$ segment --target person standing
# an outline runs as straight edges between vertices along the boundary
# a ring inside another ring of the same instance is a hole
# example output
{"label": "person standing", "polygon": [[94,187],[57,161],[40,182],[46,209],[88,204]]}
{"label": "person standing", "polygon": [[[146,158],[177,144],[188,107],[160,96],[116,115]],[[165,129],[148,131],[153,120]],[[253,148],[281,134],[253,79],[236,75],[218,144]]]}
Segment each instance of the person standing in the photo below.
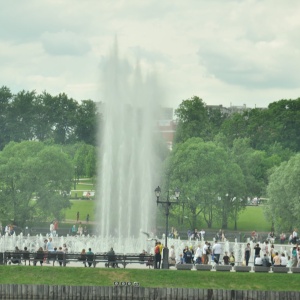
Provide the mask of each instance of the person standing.
{"label": "person standing", "polygon": [[229,257],[227,252],[225,252],[225,256],[224,254],[223,259],[224,265],[229,265]]}
{"label": "person standing", "polygon": [[86,219],[86,223],[89,223],[90,216],[91,215],[87,214]]}
{"label": "person standing", "polygon": [[254,264],[255,262],[255,258],[261,255],[260,254],[261,249],[258,243],[257,243],[254,248],[255,251],[254,256]]}
{"label": "person standing", "polygon": [[78,223],[79,221],[80,215],[79,210],[76,215],[76,219]]}
{"label": "person standing", "polygon": [[204,229],[201,229],[200,234],[201,240],[204,241],[205,237],[205,233]]}
{"label": "person standing", "polygon": [[173,244],[170,248],[169,259],[169,265],[174,266],[175,266],[176,262],[176,258],[174,246]]}
{"label": "person standing", "polygon": [[250,243],[247,243],[245,250],[244,257],[246,266],[248,266],[249,261],[251,254],[251,250]]}
{"label": "person standing", "polygon": [[54,247],[52,242],[52,238],[50,237],[46,245],[47,257],[46,263],[49,264],[50,264],[49,259],[49,257],[51,253],[52,252],[54,251]]}
{"label": "person standing", "polygon": [[71,232],[72,236],[75,236],[77,231],[76,226],[75,224],[74,224],[71,229]]}
{"label": "person standing", "polygon": [[183,253],[185,263],[187,264],[191,264],[192,262],[192,253],[188,247],[187,246]]}
{"label": "person standing", "polygon": [[54,234],[54,222],[55,221],[51,222],[50,227],[50,236],[52,236],[53,238]]}
{"label": "person standing", "polygon": [[160,269],[161,263],[161,259],[160,244],[161,244],[160,242],[156,242],[154,250],[155,255],[154,266],[155,269]]}
{"label": "person standing", "polygon": [[229,259],[230,265],[233,266],[235,265],[235,257],[233,252],[231,252]]}
{"label": "person standing", "polygon": [[286,237],[285,233],[283,231],[280,235],[280,243],[283,244],[285,243]]}
{"label": "person standing", "polygon": [[216,241],[214,245],[213,244],[212,252],[214,256],[214,260],[216,264],[219,264],[219,260],[220,256],[222,250],[221,245],[220,243]]}
{"label": "person standing", "polygon": [[209,251],[208,242],[205,242],[205,243],[202,250],[202,262],[203,264],[207,264],[208,262],[208,256],[209,252],[208,254]]}
{"label": "person standing", "polygon": [[196,250],[195,256],[196,258],[196,264],[201,264],[202,262],[201,257],[202,259],[202,249],[200,244],[199,244]]}
{"label": "person standing", "polygon": [[57,235],[58,227],[58,222],[56,219],[54,222],[54,235],[56,236]]}
{"label": "person standing", "polygon": [[81,222],[78,227],[77,232],[79,236],[82,236],[83,232],[83,228],[81,224]]}
{"label": "person standing", "polygon": [[297,238],[298,234],[297,233],[297,229],[295,228],[292,234],[292,243],[295,244],[297,243]]}

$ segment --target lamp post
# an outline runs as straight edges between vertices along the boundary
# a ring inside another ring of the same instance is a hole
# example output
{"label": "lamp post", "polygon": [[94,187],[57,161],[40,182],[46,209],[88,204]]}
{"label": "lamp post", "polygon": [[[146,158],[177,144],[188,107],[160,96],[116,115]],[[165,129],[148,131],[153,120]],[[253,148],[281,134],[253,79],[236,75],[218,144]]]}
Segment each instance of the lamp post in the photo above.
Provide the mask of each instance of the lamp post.
{"label": "lamp post", "polygon": [[176,201],[170,201],[169,192],[168,190],[167,199],[168,200],[164,201],[160,200],[160,198],[161,190],[159,186],[155,189],[155,194],[157,198],[156,203],[157,201],[157,205],[160,204],[165,205],[166,224],[165,235],[165,246],[163,250],[163,259],[162,268],[164,269],[168,269],[169,267],[169,250],[167,246],[168,228],[169,209],[172,204],[178,204],[178,200],[180,195],[180,192],[178,188],[176,188],[175,193],[175,195]]}
{"label": "lamp post", "polygon": [[74,190],[76,190],[76,185],[77,171],[77,166],[74,166]]}

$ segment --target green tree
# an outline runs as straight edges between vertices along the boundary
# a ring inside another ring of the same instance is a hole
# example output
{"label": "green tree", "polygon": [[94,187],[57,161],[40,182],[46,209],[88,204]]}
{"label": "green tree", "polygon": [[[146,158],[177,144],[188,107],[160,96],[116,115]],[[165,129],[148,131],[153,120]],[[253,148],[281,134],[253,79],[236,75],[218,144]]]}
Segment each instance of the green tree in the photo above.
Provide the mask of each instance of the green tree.
{"label": "green tree", "polygon": [[300,154],[298,153],[289,160],[289,161],[281,163],[279,167],[274,167],[269,180],[269,184],[267,188],[267,192],[268,200],[266,208],[266,215],[270,221],[272,221],[277,232],[282,231],[291,231],[294,227],[298,228],[300,224],[300,217],[299,219],[300,211]]}
{"label": "green tree", "polygon": [[97,144],[97,132],[100,125],[101,120],[100,115],[97,111],[96,103],[90,100],[83,100],[77,109],[76,116],[75,134],[78,141],[84,142],[88,144],[96,146]]}
{"label": "green tree", "polygon": [[[168,182],[170,186],[178,186],[182,191],[184,199],[189,201],[184,204],[185,208],[189,210],[193,221],[193,227],[197,224],[200,214],[210,229],[216,216],[220,216],[225,229],[232,210],[232,200],[233,196],[239,199],[241,197],[244,186],[242,173],[238,165],[233,162],[225,149],[212,142],[205,142],[199,138],[191,138],[185,142],[177,145],[171,154],[166,170],[167,175],[170,178]],[[240,206],[235,208],[238,212],[242,206]],[[228,193],[230,193],[229,197],[225,198]]]}
{"label": "green tree", "polygon": [[0,150],[2,150],[6,144],[10,141],[10,134],[8,128],[8,114],[9,106],[13,96],[11,92],[7,87],[3,86],[0,89]]}
{"label": "green tree", "polygon": [[63,191],[69,191],[70,189],[73,172],[71,163],[66,155],[57,146],[46,146],[42,143],[38,142],[26,142],[17,143],[12,142],[7,145],[0,154],[0,195],[1,211],[2,215],[9,219],[19,226],[23,226],[28,221],[35,219],[48,219],[50,220],[54,218],[61,219],[62,215],[60,210],[70,206],[70,202],[64,195]]}
{"label": "green tree", "polygon": [[80,177],[94,177],[96,174],[96,166],[97,156],[96,149],[94,146],[83,143],[79,143],[81,144],[76,144],[77,148],[74,156],[74,165],[76,165],[77,169],[77,175]]}
{"label": "green tree", "polygon": [[7,125],[8,133],[10,137],[9,140],[19,142],[25,140],[30,140],[34,139],[33,129],[34,117],[34,107],[35,91],[30,92],[22,91],[17,94],[13,96],[11,102],[7,109]]}
{"label": "green tree", "polygon": [[199,97],[195,96],[190,99],[185,100],[180,104],[178,109],[175,110],[175,114],[177,117],[178,123],[175,136],[175,143],[180,143],[185,141],[190,138],[194,137],[198,137],[205,138],[206,136],[206,130],[208,126],[208,116],[205,104]]}

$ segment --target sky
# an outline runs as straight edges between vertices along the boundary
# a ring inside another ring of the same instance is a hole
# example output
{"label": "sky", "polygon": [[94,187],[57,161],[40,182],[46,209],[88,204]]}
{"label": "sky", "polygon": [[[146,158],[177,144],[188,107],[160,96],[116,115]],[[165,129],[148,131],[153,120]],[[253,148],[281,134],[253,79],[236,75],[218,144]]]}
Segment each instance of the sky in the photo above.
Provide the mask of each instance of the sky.
{"label": "sky", "polygon": [[177,108],[181,102],[194,96],[198,96],[208,105],[267,107],[269,103],[284,99],[297,99],[300,95],[300,1],[296,0],[150,0],[16,0],[0,0],[0,86],[6,86],[14,93],[34,90],[38,93],[45,91],[54,96],[63,93],[78,101],[89,99],[96,101],[103,101],[101,87],[101,67],[117,38],[120,55],[129,60],[134,66],[138,61],[145,75],[154,71],[165,91],[162,103],[166,106]]}

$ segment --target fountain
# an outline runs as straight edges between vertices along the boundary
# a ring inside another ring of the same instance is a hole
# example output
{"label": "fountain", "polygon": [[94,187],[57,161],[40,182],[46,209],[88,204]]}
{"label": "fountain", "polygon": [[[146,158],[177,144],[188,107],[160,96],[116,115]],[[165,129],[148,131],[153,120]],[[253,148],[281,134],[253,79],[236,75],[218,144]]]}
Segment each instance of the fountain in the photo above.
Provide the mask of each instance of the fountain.
{"label": "fountain", "polygon": [[99,138],[100,146],[99,161],[100,161],[97,200],[99,204],[97,210],[97,217],[99,221],[98,232],[102,238],[111,237],[118,237],[123,240],[127,238],[134,238],[138,239],[145,238],[140,231],[151,232],[155,226],[155,218],[156,212],[154,194],[154,188],[157,184],[160,173],[158,168],[161,164],[156,154],[158,148],[155,142],[157,139],[155,134],[157,117],[159,113],[159,102],[161,98],[154,76],[148,75],[144,80],[139,65],[135,69],[130,66],[129,62],[119,57],[117,42],[110,56],[103,64],[103,118],[104,124]]}
{"label": "fountain", "polygon": [[[66,236],[59,236],[53,237],[53,245],[57,247],[63,246],[66,243],[69,253],[80,253],[83,248],[85,249],[92,248],[94,253],[98,254],[106,252],[112,247],[118,254],[135,253],[139,253],[143,250],[153,254],[154,246],[154,241],[150,241],[145,238],[141,239],[138,239],[134,237],[129,237],[122,239],[118,237],[80,236]],[[35,252],[39,247],[43,247],[44,243],[44,239],[48,237],[40,234],[35,236],[23,235],[22,234],[9,236],[7,234],[0,237],[0,253],[6,251],[13,251],[16,246],[20,249],[27,247],[30,252]],[[244,259],[244,251],[246,243],[240,243],[236,241],[230,243],[227,239],[225,242],[220,242],[222,249],[220,257],[221,262],[225,252],[234,252],[235,260],[240,265]],[[185,246],[192,246],[195,250],[199,244],[203,247],[204,245],[204,241],[197,241],[174,239],[168,238],[168,246],[174,246],[176,257],[179,257]],[[274,244],[275,248],[278,252],[283,253],[287,256],[291,254],[292,245],[288,245]],[[250,244],[252,249],[249,262],[249,266],[252,266],[254,261],[254,244],[251,240]],[[211,260],[209,264],[214,264]]]}

